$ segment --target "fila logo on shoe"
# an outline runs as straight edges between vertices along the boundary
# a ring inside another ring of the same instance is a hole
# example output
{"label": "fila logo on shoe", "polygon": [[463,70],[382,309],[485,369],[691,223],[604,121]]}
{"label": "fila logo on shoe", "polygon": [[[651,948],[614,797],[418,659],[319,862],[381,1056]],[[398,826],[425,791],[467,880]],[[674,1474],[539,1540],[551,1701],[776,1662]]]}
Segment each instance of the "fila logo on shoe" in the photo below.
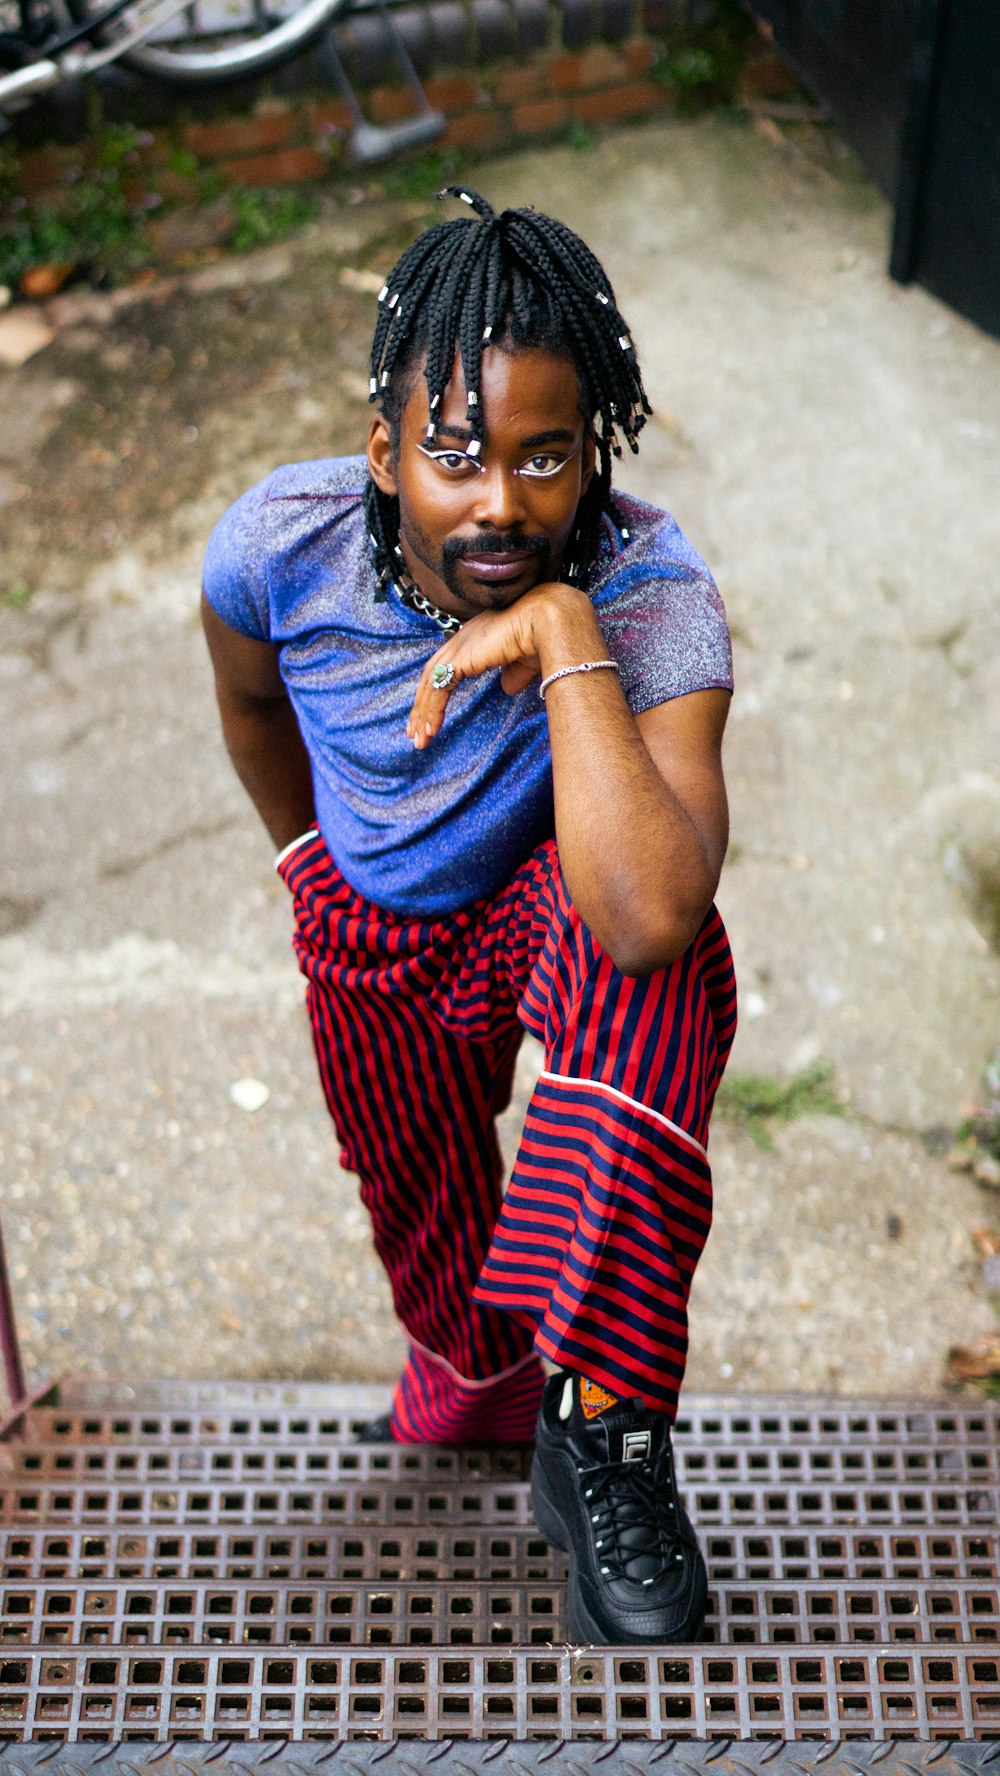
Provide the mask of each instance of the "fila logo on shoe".
{"label": "fila logo on shoe", "polygon": [[650,1453],[651,1434],[649,1430],[624,1432],[622,1446],[622,1458],[624,1462],[648,1460]]}

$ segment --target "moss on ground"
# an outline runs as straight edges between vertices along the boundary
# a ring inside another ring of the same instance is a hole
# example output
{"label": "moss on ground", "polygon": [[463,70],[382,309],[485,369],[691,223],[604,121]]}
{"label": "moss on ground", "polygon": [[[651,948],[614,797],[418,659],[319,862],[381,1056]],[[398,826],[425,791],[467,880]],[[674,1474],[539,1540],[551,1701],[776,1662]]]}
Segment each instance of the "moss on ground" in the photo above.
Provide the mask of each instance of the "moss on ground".
{"label": "moss on ground", "polygon": [[716,1098],[716,1114],[726,1121],[744,1130],[759,1147],[767,1149],[773,1145],[772,1128],[808,1115],[845,1116],[845,1104],[834,1088],[832,1063],[824,1061],[784,1079],[763,1075],[738,1074],[726,1076]]}

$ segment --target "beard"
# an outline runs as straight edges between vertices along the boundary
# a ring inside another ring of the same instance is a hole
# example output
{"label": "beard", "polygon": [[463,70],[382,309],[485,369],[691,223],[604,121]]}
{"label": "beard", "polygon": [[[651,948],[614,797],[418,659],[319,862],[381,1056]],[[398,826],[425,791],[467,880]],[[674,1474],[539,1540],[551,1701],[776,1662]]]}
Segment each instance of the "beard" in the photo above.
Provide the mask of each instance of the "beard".
{"label": "beard", "polygon": [[469,556],[514,554],[531,556],[537,568],[531,584],[558,577],[560,554],[554,550],[550,538],[542,533],[533,535],[483,531],[471,537],[450,537],[438,548],[400,504],[400,533],[411,555],[441,581],[456,600],[466,605],[473,604],[486,608],[503,608],[522,595],[525,588],[521,588],[513,596],[508,586],[477,583],[471,587],[460,579],[461,562]]}
{"label": "beard", "polygon": [[[453,595],[462,597],[458,579],[459,565],[465,558],[480,555],[502,555],[507,553],[531,556],[541,570],[535,575],[538,582],[552,576],[546,570],[551,561],[552,551],[548,537],[542,534],[521,536],[495,532],[482,532],[471,538],[449,538],[441,549],[438,573]],[[497,592],[502,593],[503,587],[497,587]]]}

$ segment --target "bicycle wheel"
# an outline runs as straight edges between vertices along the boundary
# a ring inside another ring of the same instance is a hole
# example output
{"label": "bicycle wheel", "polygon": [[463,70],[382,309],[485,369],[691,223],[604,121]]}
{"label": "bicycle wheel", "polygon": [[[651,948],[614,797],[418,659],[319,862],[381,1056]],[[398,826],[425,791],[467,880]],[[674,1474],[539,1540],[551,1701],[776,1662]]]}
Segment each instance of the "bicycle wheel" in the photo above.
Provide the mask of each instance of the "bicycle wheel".
{"label": "bicycle wheel", "polygon": [[[251,75],[278,63],[298,52],[322,32],[329,19],[344,8],[347,0],[188,0],[188,4],[159,26],[145,41],[122,54],[121,63],[146,75],[180,84],[219,83]],[[109,46],[117,33],[124,36],[135,27],[139,8],[131,9],[94,38]],[[101,0],[66,0],[75,21],[82,22],[102,10]]]}

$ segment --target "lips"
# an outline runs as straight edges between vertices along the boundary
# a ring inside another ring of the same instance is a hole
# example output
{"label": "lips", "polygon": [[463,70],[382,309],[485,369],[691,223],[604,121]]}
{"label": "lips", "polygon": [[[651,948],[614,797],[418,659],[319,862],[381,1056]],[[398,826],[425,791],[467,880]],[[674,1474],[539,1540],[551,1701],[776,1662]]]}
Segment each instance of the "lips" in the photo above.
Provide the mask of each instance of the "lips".
{"label": "lips", "polygon": [[517,580],[535,561],[535,553],[526,551],[519,553],[508,552],[489,554],[465,555],[461,557],[462,564],[475,578],[492,583]]}

